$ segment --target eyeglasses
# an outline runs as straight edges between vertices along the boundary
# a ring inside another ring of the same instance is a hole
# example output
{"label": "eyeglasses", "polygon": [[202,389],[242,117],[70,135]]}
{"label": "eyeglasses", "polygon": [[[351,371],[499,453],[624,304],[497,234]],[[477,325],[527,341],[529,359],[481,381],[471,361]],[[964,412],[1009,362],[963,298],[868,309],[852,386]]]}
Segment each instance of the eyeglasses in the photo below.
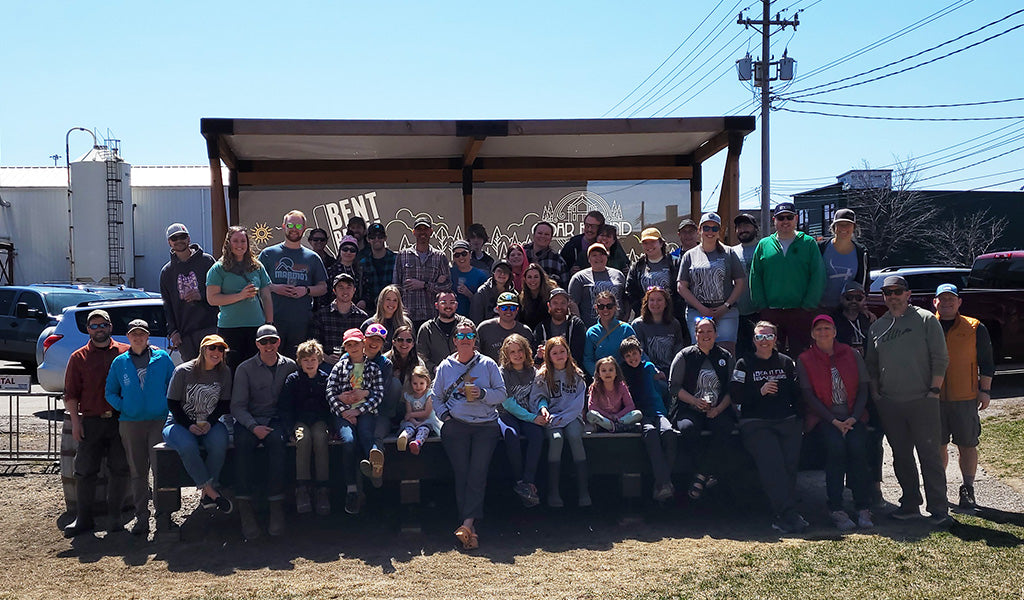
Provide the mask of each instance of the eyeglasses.
{"label": "eyeglasses", "polygon": [[893,289],[883,289],[882,292],[885,297],[896,295],[900,295],[907,291],[905,288],[899,288]]}
{"label": "eyeglasses", "polygon": [[221,352],[222,353],[227,351],[227,348],[223,346],[218,345],[215,345],[211,346],[207,346],[206,349],[217,352]]}
{"label": "eyeglasses", "polygon": [[413,343],[414,339],[410,337],[402,337],[400,338],[395,338],[394,341],[396,343]]}
{"label": "eyeglasses", "polygon": [[710,226],[704,225],[706,226],[702,226],[702,231],[705,232],[717,232],[721,231],[719,226]]}
{"label": "eyeglasses", "polygon": [[796,215],[788,213],[784,214],[780,214],[773,217],[777,220],[779,220],[786,221],[795,219]]}
{"label": "eyeglasses", "polygon": [[865,295],[854,294],[856,295],[846,295],[845,294],[844,299],[850,301],[857,301],[857,302],[861,301],[865,299]]}
{"label": "eyeglasses", "polygon": [[257,343],[261,345],[269,345],[275,343],[279,341],[279,338],[264,338],[256,341],[258,342]]}
{"label": "eyeglasses", "polygon": [[305,225],[300,223],[286,223],[285,226],[287,229],[291,229],[300,230],[304,229]]}
{"label": "eyeglasses", "polygon": [[312,237],[308,240],[312,243],[325,243],[327,242],[327,238],[312,238]]}
{"label": "eyeglasses", "polygon": [[600,303],[595,305],[598,310],[612,310],[616,308],[616,303]]}
{"label": "eyeglasses", "polygon": [[477,335],[475,332],[470,332],[466,333],[457,333],[454,335],[455,339],[460,340],[475,340]]}
{"label": "eyeglasses", "polygon": [[111,323],[95,323],[88,325],[88,329],[93,331],[101,329],[106,329],[111,327]]}
{"label": "eyeglasses", "polygon": [[460,251],[458,252],[454,252],[453,255],[454,258],[461,258],[469,255],[469,251]]}
{"label": "eyeglasses", "polygon": [[770,341],[776,339],[776,335],[773,333],[769,334],[754,334],[754,341]]}
{"label": "eyeglasses", "polygon": [[340,248],[341,253],[342,252],[349,253],[356,253],[357,249],[349,245],[347,245]]}
{"label": "eyeglasses", "polygon": [[186,240],[189,237],[188,234],[180,233],[181,234],[176,234],[170,237],[169,240],[173,242]]}
{"label": "eyeglasses", "polygon": [[520,308],[516,305],[503,305],[498,307],[501,312],[509,312],[516,311]]}

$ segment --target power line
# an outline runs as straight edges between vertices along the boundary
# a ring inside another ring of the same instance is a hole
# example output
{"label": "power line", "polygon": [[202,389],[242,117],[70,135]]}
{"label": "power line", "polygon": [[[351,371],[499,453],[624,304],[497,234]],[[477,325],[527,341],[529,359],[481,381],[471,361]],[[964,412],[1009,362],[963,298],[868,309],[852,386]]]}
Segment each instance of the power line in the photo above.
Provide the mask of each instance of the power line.
{"label": "power line", "polygon": [[974,177],[966,178],[950,181],[943,182],[935,185],[948,185],[961,182],[987,178],[1013,173],[1020,172],[1024,171],[1024,167],[1020,169],[1016,169]]}
{"label": "power line", "polygon": [[1007,99],[972,102],[960,103],[938,104],[924,105],[875,105],[859,104],[841,103],[793,99],[786,99],[787,102],[801,103],[830,106],[879,109],[923,109],[946,108],[974,106],[988,105],[1024,101],[1024,97],[1016,97]]}
{"label": "power line", "polygon": [[[949,57],[967,50],[1007,34],[1024,26],[1024,24],[1019,24],[1004,31],[959,49],[921,63],[900,70],[863,81],[827,90],[818,89],[857,78],[909,60],[957,41],[1019,14],[1024,12],[1023,8],[996,21],[992,22],[972,31],[912,55],[867,71],[827,83],[797,91],[790,99],[798,98],[832,92],[873,82],[906,72]],[[812,90],[820,90],[815,92],[809,92]]]}
{"label": "power line", "polygon": [[919,183],[925,181],[933,179],[956,172],[965,170],[984,163],[991,161],[1024,149],[1024,145],[1022,145],[1002,153],[962,167],[920,179],[916,180],[915,183]]}
{"label": "power line", "polygon": [[951,118],[923,118],[901,117],[868,116],[862,115],[848,115],[815,111],[807,111],[792,109],[781,107],[775,107],[773,110],[795,113],[845,118],[875,120],[900,121],[954,122],[967,121],[985,121],[1019,119],[1024,119],[1024,115],[987,117]]}

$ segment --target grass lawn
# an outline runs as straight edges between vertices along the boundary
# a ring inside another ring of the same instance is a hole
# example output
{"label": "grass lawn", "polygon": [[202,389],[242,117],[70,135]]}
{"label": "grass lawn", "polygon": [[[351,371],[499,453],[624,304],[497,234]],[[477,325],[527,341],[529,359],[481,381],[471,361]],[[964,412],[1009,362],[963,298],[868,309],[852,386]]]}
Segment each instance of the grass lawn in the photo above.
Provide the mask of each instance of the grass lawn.
{"label": "grass lawn", "polygon": [[982,436],[980,448],[980,459],[984,467],[998,476],[1020,480],[1024,472],[1024,406],[1017,405],[1007,407],[1001,415],[982,419]]}

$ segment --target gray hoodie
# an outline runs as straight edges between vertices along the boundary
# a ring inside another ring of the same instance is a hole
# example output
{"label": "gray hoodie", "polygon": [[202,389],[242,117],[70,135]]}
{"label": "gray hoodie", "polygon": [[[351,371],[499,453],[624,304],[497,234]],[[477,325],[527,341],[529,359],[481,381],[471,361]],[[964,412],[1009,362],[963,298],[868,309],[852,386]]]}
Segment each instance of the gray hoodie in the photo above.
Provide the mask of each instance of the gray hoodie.
{"label": "gray hoodie", "polygon": [[865,361],[870,378],[876,382],[883,401],[896,402],[925,398],[933,377],[944,376],[949,362],[943,329],[937,318],[933,314],[911,304],[900,317],[894,319],[891,313],[887,312],[871,325],[865,346]]}

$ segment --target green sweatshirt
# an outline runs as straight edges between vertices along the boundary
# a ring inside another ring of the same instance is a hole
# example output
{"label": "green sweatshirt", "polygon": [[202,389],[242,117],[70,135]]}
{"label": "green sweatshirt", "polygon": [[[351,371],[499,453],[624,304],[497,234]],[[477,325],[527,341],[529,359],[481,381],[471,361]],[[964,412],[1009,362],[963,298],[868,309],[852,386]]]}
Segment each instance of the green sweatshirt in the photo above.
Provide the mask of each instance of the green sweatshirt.
{"label": "green sweatshirt", "polygon": [[787,309],[792,308],[814,309],[818,306],[826,283],[826,275],[820,252],[814,238],[802,232],[797,233],[785,254],[776,233],[759,241],[751,261],[749,280],[751,301],[758,309],[765,308]]}
{"label": "green sweatshirt", "polygon": [[871,325],[865,346],[865,362],[872,381],[877,382],[882,400],[896,402],[925,398],[933,377],[944,376],[949,362],[944,333],[941,324],[933,314],[911,304],[901,317],[895,318],[888,312]]}

